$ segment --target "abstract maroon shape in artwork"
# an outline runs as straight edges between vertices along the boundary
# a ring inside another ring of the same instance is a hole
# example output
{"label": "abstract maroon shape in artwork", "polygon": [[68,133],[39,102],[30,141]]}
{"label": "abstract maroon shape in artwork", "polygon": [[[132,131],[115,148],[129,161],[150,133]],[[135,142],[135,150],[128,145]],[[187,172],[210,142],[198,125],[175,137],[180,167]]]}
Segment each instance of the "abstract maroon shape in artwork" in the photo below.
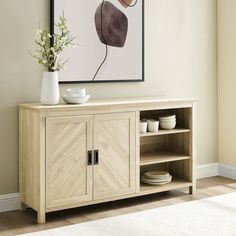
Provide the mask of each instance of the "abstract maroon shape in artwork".
{"label": "abstract maroon shape in artwork", "polygon": [[122,5],[123,6],[126,8],[130,6],[133,1],[134,0],[118,0]]}
{"label": "abstract maroon shape in artwork", "polygon": [[110,46],[117,47],[123,47],[125,44],[127,36],[128,28],[128,20],[125,14],[116,7],[111,3],[107,1],[104,1],[106,2],[100,4],[97,9],[95,15],[95,22],[97,33],[101,42]]}

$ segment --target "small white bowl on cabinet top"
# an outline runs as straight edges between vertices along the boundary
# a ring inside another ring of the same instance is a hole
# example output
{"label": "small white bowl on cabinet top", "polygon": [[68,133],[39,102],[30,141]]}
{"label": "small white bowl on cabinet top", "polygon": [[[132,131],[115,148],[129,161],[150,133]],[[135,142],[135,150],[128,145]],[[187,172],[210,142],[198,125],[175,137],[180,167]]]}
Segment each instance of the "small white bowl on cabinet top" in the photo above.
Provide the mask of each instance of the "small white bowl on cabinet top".
{"label": "small white bowl on cabinet top", "polygon": [[82,97],[71,97],[65,94],[66,95],[62,95],[63,100],[67,103],[70,104],[83,104],[87,102],[89,100],[90,96],[91,95],[85,95],[87,96],[80,98]]}
{"label": "small white bowl on cabinet top", "polygon": [[86,96],[86,89],[84,88],[70,88],[66,90],[66,94],[69,98],[70,97],[85,98]]}

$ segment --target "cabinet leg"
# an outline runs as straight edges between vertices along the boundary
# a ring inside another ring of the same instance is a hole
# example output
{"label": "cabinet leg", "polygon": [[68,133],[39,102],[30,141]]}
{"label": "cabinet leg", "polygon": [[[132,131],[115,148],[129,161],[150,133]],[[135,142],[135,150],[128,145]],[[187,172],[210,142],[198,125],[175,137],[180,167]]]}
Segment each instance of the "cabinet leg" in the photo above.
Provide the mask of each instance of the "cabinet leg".
{"label": "cabinet leg", "polygon": [[25,211],[27,207],[26,204],[25,205],[22,201],[20,204],[20,209],[21,211]]}
{"label": "cabinet leg", "polygon": [[37,223],[40,224],[44,224],[46,221],[46,213],[44,212],[37,212]]}
{"label": "cabinet leg", "polygon": [[195,195],[196,191],[196,186],[190,186],[189,189],[189,194]]}

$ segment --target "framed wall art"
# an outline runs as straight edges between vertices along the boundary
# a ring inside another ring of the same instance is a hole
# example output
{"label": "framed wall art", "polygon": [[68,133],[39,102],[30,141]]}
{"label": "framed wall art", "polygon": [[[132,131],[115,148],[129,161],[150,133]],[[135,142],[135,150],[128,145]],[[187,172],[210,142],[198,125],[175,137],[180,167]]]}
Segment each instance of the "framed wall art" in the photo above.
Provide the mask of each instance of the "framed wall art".
{"label": "framed wall art", "polygon": [[51,23],[51,33],[54,33],[54,24],[63,13],[68,20],[67,24],[72,34],[75,35],[78,46],[72,50],[66,50],[63,56],[69,60],[64,71],[60,72],[59,79],[60,83],[79,83],[102,82],[133,82],[144,81],[144,0],[62,0],[51,0],[51,6],[50,15]]}

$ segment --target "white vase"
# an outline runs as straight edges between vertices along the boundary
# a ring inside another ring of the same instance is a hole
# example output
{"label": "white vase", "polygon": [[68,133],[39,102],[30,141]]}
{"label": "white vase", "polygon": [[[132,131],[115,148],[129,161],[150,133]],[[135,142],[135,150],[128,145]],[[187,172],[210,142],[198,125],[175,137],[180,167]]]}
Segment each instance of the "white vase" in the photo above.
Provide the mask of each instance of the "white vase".
{"label": "white vase", "polygon": [[43,78],[41,92],[41,103],[44,105],[55,105],[59,103],[60,96],[59,93],[58,73],[59,72],[44,72],[43,74]]}

